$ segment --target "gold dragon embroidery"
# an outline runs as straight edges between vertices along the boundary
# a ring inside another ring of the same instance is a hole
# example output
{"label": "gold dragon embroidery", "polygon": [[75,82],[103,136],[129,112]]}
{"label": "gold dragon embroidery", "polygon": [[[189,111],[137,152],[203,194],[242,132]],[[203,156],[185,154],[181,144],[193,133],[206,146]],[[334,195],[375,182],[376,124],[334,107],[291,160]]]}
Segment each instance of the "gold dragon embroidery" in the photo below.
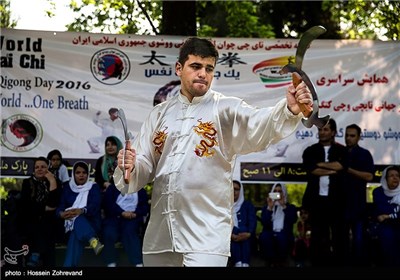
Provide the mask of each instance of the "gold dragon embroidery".
{"label": "gold dragon embroidery", "polygon": [[203,138],[200,142],[200,144],[197,144],[196,147],[195,152],[197,156],[201,157],[205,156],[208,157],[212,156],[215,152],[215,149],[211,149],[213,148],[211,147],[218,146],[218,143],[216,139],[217,132],[212,122],[201,122],[201,119],[198,120],[199,124],[198,125],[194,127],[194,131],[201,137]]}
{"label": "gold dragon embroidery", "polygon": [[153,144],[155,145],[155,151],[161,155],[163,150],[164,144],[167,137],[166,129],[167,131],[168,127],[167,127],[162,131],[157,131],[153,140]]}

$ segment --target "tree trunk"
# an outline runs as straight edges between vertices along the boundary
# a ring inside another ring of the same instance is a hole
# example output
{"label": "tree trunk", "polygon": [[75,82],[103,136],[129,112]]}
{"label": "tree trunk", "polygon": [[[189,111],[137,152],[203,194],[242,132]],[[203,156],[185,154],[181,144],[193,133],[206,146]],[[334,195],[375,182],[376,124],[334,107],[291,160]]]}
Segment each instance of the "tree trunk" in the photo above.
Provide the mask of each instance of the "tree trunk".
{"label": "tree trunk", "polygon": [[169,35],[192,36],[197,36],[196,23],[196,1],[163,1],[162,21],[160,31],[161,29],[160,35]]}

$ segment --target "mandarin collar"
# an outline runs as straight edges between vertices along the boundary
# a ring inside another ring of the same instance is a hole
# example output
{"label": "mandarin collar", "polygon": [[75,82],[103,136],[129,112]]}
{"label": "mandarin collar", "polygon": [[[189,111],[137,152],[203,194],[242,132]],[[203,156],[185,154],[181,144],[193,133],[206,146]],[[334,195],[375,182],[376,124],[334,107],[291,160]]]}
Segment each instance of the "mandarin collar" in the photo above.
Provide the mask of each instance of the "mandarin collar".
{"label": "mandarin collar", "polygon": [[200,103],[203,99],[204,100],[208,99],[211,94],[211,89],[209,89],[205,94],[201,96],[197,96],[192,99],[192,102],[190,102],[186,96],[184,96],[180,91],[179,98],[180,102],[187,104],[191,104],[192,105]]}

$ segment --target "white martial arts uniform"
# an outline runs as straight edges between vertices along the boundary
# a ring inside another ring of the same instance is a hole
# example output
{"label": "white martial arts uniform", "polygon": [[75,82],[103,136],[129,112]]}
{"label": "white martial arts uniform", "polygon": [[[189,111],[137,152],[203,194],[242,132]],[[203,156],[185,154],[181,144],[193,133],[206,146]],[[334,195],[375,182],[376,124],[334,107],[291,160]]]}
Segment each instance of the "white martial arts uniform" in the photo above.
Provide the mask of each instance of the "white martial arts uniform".
{"label": "white martial arts uniform", "polygon": [[275,143],[293,133],[300,121],[302,114],[294,115],[287,108],[286,99],[282,99],[272,108],[257,108],[249,105],[239,98],[225,96],[210,89],[204,96],[194,97],[191,103],[184,95],[180,94],[154,107],[150,115],[143,125],[139,134],[132,144],[137,153],[136,166],[130,177],[129,185],[124,183],[123,173],[119,168],[115,169],[114,180],[118,189],[123,193],[135,192],[150,182],[154,181],[151,199],[151,213],[144,239],[143,254],[152,254],[166,252],[211,254],[229,257],[232,222],[233,189],[232,184],[232,172],[237,154],[243,154],[264,150],[270,144]]}

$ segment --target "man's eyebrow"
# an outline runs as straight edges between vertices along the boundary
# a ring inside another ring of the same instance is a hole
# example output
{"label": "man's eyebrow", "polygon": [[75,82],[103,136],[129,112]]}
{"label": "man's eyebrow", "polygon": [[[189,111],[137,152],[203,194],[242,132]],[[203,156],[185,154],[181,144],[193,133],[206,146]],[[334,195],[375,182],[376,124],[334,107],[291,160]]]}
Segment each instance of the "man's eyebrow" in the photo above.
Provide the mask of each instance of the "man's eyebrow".
{"label": "man's eyebrow", "polygon": [[[198,62],[194,62],[189,64],[191,66],[202,66],[204,65],[203,64]],[[203,66],[207,67],[210,68],[214,68],[214,65],[211,64],[207,64]]]}

